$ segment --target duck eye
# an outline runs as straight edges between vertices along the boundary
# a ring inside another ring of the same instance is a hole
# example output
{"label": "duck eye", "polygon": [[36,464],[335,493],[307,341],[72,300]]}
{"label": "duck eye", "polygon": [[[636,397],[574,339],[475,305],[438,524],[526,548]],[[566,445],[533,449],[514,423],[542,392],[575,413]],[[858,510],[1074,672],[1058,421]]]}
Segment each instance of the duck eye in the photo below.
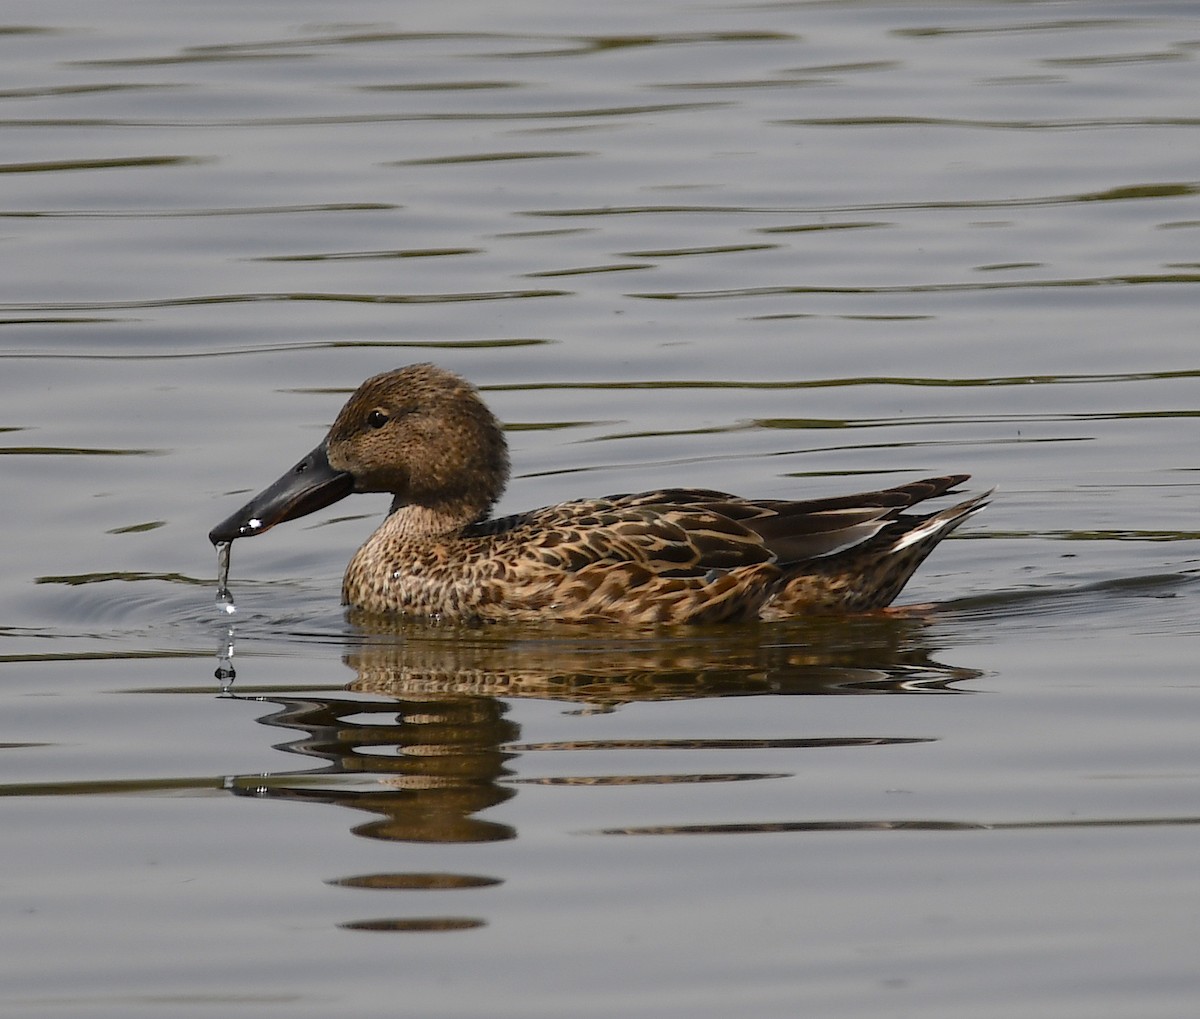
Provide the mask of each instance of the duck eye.
{"label": "duck eye", "polygon": [[374,409],[368,414],[366,420],[368,425],[374,429],[379,429],[388,423],[389,417],[387,413],[378,409]]}

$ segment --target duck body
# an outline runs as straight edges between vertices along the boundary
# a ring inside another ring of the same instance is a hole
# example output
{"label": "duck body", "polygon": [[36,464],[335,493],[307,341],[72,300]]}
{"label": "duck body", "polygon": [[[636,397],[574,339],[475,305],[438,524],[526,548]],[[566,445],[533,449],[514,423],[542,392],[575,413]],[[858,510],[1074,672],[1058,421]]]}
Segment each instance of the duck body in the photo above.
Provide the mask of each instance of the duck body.
{"label": "duck body", "polygon": [[389,491],[395,498],[388,516],[352,558],[343,580],[343,602],[364,613],[469,620],[547,620],[645,625],[779,619],[808,614],[869,611],[889,605],[935,545],[987,502],[984,494],[935,513],[903,513],[919,502],[945,494],[969,476],[951,475],[856,495],[800,501],[746,499],[713,490],[673,489],[578,500],[500,518],[488,516],[508,477],[508,454],[501,429],[472,386],[450,372],[422,363],[368,379],[347,402],[321,446],[210,533],[214,544],[261,533],[277,523],[313,512],[355,491]]}

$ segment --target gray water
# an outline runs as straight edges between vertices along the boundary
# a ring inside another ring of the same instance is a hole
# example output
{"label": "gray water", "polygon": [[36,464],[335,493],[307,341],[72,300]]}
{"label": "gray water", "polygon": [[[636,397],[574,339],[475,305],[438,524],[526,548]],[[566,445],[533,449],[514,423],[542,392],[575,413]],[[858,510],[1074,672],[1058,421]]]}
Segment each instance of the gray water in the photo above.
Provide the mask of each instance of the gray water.
{"label": "gray water", "polygon": [[[1198,348],[1200,7],[1190,3],[397,4],[148,3],[11,0],[0,24],[0,517],[6,538],[0,582],[0,1010],[19,1016],[473,1016],[1178,1017],[1200,1006],[1200,885]],[[997,498],[928,560],[891,616],[646,635],[556,628],[358,628],[337,605],[342,567],[385,510],[386,496],[358,497],[233,549],[236,681],[225,696],[213,674],[228,643],[206,531],[310,449],[363,377],[415,360],[433,360],[474,380],[510,431],[515,477],[498,511],[671,483],[777,498],[843,492],[964,470]]]}

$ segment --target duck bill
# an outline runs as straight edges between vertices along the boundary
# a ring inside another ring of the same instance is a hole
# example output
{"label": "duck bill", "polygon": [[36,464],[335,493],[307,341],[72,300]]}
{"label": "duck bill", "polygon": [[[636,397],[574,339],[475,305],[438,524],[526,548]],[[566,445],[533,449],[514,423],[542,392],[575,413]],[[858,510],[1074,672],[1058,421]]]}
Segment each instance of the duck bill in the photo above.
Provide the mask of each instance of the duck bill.
{"label": "duck bill", "polygon": [[324,442],[275,482],[210,531],[209,538],[213,545],[230,542],[237,538],[260,534],[279,523],[309,514],[331,505],[353,491],[354,482],[351,474],[333,469],[328,462],[326,446]]}

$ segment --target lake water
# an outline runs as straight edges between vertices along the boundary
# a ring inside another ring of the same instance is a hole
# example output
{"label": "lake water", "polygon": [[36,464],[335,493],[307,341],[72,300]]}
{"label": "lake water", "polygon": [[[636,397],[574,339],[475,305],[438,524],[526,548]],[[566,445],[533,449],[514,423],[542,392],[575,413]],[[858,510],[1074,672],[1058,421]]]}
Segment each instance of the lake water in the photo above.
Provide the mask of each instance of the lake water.
{"label": "lake water", "polygon": [[[0,581],[0,1011],[16,1016],[474,1016],[1177,1017],[1200,1008],[1200,473],[1200,106],[1200,6],[1193,3],[607,3],[164,2],[9,0],[0,30],[0,518],[6,537]],[[226,641],[207,530],[311,448],[362,378],[416,360],[433,360],[474,380],[508,428],[516,470],[500,512],[615,491],[688,484],[771,497],[837,493],[963,470],[998,496],[922,567],[894,616],[634,635],[611,629],[356,627],[337,604],[342,567],[388,505],[362,496],[233,548],[236,683],[223,696],[213,674]]]}

